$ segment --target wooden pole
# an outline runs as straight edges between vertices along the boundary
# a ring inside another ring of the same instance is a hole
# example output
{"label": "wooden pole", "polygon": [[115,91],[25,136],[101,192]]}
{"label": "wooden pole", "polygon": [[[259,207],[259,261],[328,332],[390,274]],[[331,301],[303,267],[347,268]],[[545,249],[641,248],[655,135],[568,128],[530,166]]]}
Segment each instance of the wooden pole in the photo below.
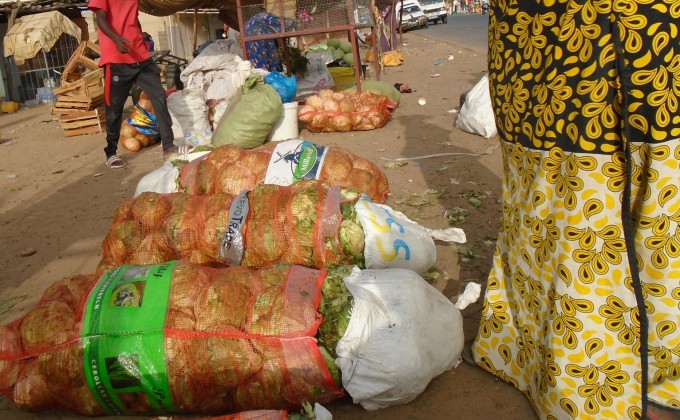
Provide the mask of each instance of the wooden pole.
{"label": "wooden pole", "polygon": [[198,11],[195,7],[194,12],[194,17],[193,38],[193,48],[192,52],[196,50],[198,46],[197,44],[198,32]]}
{"label": "wooden pole", "polygon": [[[400,0],[401,8],[400,6],[399,14],[399,18],[397,23],[398,27],[399,35],[399,44],[400,46],[403,42],[403,32],[402,28],[403,8],[403,0]],[[393,6],[396,2],[393,0]]]}
{"label": "wooden pole", "polygon": [[[7,86],[8,90],[7,94],[11,102],[15,100],[14,91],[14,82],[12,76],[12,67],[9,63],[8,58],[4,57],[4,64],[6,72],[7,80]],[[17,7],[12,9],[9,17],[8,22],[7,32],[9,32],[14,25],[17,16],[22,5],[18,4],[17,3]]]}

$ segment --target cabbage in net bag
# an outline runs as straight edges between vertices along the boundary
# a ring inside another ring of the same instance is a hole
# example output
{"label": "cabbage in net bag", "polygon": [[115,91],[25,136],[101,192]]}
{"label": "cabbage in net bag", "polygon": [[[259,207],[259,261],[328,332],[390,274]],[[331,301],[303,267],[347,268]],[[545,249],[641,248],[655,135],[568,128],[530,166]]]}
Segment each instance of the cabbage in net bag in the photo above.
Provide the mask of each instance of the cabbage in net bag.
{"label": "cabbage in net bag", "polygon": [[[330,296],[351,268],[347,267],[321,271],[297,266],[276,266],[259,270],[237,267],[217,269],[174,261],[160,265],[119,267],[98,278],[94,275],[77,276],[59,281],[45,292],[37,306],[21,318],[0,328],[0,391],[20,408],[29,410],[68,409],[84,415],[234,412],[261,409],[296,409],[305,401],[325,403],[342,396],[339,373],[333,362],[334,349],[347,324],[332,320],[338,317],[348,317],[351,301],[345,288]],[[321,290],[329,278],[335,286]]]}
{"label": "cabbage in net bag", "polygon": [[122,204],[114,217],[113,224],[102,245],[102,256],[97,273],[126,264],[155,264],[179,258],[199,264],[222,264],[261,267],[279,263],[295,264],[319,268],[334,264],[354,264],[360,267],[377,268],[401,267],[420,272],[428,270],[436,260],[434,238],[448,241],[465,242],[464,233],[459,229],[432,230],[421,226],[386,206],[371,203],[367,197],[325,186],[315,181],[302,181],[290,186],[263,185],[250,192],[244,192],[236,196],[225,194],[194,196],[181,193],[166,194],[144,193]]}
{"label": "cabbage in net bag", "polygon": [[343,218],[344,199],[338,189],[330,189],[315,181],[304,181],[288,187],[265,185],[239,195],[218,194],[203,196],[193,196],[181,193],[167,194],[144,193],[122,204],[115,215],[113,224],[102,245],[103,258],[97,270],[97,274],[124,264],[156,264],[180,258],[199,264],[223,264],[262,267],[278,263],[295,264],[318,268],[332,264],[361,264],[363,257],[363,235],[357,218]]}
{"label": "cabbage in net bag", "polygon": [[[387,177],[383,171],[371,161],[356,155],[344,148],[323,146],[297,139],[275,143],[255,149],[247,150],[231,145],[222,146],[199,158],[185,163],[176,161],[176,166],[180,167],[180,177],[177,181],[177,191],[201,195],[220,193],[237,194],[244,190],[252,190],[261,183],[287,186],[304,179],[318,180],[336,186],[367,194],[374,202],[385,203],[389,189]],[[156,192],[176,192],[174,190]]]}

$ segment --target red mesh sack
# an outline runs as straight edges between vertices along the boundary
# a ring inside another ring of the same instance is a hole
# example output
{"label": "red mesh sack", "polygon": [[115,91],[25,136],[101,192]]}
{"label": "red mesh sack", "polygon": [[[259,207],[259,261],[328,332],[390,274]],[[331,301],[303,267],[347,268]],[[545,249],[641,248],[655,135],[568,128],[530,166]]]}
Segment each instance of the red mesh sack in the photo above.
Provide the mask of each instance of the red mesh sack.
{"label": "red mesh sack", "polygon": [[[227,415],[206,417],[194,417],[193,420],[288,420],[288,412],[284,410],[253,410],[244,412],[231,414]],[[180,420],[180,418],[159,417],[153,420],[171,420],[175,419]]]}
{"label": "red mesh sack", "polygon": [[298,111],[298,119],[305,123],[306,128],[311,132],[341,132],[370,130],[383,127],[390,118],[389,99],[385,96],[370,92],[357,93],[353,92],[348,93],[334,92],[329,89],[323,89],[317,95],[313,95],[307,98],[304,105]]}
{"label": "red mesh sack", "polygon": [[180,168],[179,191],[201,195],[221,193],[237,194],[244,190],[254,190],[260,183],[283,185],[289,185],[303,179],[313,179],[349,190],[366,193],[374,202],[385,203],[389,189],[387,177],[383,171],[371,161],[358,156],[343,148],[320,146],[300,140],[292,140],[284,142],[274,143],[255,149],[245,150],[233,145],[227,145],[218,147],[208,154],[185,164]]}
{"label": "red mesh sack", "polygon": [[353,248],[351,254],[347,253],[340,239],[345,231],[352,229],[353,242],[363,244],[362,230],[358,222],[343,221],[341,210],[342,198],[337,189],[329,189],[315,181],[302,181],[291,186],[263,185],[235,197],[227,194],[196,196],[181,193],[161,194],[146,192],[122,204],[114,217],[113,224],[102,245],[102,259],[97,270],[98,274],[125,264],[154,264],[181,258],[194,263],[208,265],[222,264],[261,267],[282,263],[318,267],[335,264],[355,264],[363,261],[363,248]]}
{"label": "red mesh sack", "polygon": [[334,379],[315,338],[322,320],[319,309],[326,272],[297,266],[275,266],[259,270],[236,267],[218,269],[174,261],[157,265],[119,267],[98,279],[95,275],[73,277],[58,282],[45,292],[38,305],[21,318],[0,328],[0,391],[20,408],[29,410],[68,409],[84,415],[236,412],[265,409],[283,410],[297,409],[305,402],[325,403],[343,395]]}

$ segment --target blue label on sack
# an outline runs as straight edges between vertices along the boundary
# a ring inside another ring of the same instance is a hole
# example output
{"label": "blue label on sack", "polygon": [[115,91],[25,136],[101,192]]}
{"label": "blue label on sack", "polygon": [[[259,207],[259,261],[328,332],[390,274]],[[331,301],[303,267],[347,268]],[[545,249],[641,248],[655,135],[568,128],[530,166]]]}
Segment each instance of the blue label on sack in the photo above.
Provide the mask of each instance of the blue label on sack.
{"label": "blue label on sack", "polygon": [[138,104],[134,107],[130,116],[127,120],[127,122],[141,133],[149,137],[159,137],[157,118],[148,111],[142,108]]}

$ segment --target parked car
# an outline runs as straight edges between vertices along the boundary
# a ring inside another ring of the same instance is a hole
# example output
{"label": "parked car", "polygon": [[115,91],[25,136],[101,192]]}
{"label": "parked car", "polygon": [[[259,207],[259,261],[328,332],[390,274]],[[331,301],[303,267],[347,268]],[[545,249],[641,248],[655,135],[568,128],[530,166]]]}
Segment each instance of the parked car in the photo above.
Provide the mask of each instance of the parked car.
{"label": "parked car", "polygon": [[436,24],[440,21],[445,24],[447,21],[447,17],[448,15],[445,4],[443,0],[419,0],[422,9],[425,14],[430,22]]}
{"label": "parked car", "polygon": [[417,0],[408,0],[403,3],[397,3],[397,7],[395,9],[397,21],[399,20],[401,13],[401,30],[404,31],[417,28],[428,28],[428,19]]}

